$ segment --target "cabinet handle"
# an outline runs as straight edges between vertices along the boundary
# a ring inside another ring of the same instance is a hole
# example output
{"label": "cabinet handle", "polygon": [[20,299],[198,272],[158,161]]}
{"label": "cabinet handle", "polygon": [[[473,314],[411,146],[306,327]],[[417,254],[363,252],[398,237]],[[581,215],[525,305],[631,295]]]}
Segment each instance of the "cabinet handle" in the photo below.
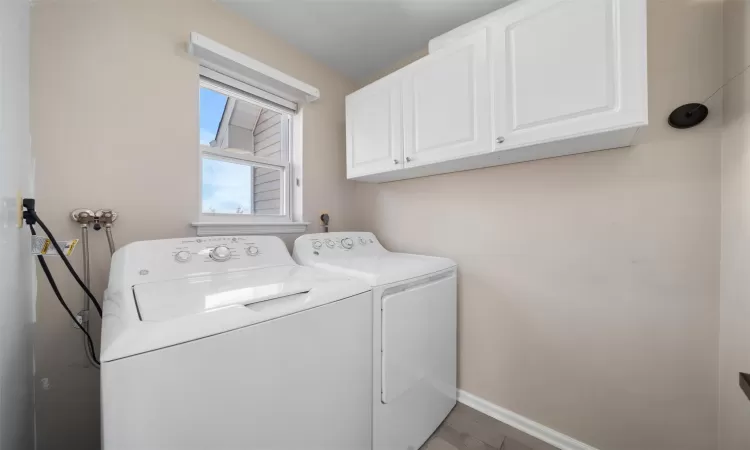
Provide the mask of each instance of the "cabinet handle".
{"label": "cabinet handle", "polygon": [[496,139],[496,143],[501,144],[505,142],[505,138],[503,137],[499,137],[497,138]]}
{"label": "cabinet handle", "polygon": [[410,157],[406,157],[406,162],[411,162],[412,159]]}
{"label": "cabinet handle", "polygon": [[397,159],[395,159],[393,160],[394,164],[397,164],[395,165],[399,164],[399,161]]}

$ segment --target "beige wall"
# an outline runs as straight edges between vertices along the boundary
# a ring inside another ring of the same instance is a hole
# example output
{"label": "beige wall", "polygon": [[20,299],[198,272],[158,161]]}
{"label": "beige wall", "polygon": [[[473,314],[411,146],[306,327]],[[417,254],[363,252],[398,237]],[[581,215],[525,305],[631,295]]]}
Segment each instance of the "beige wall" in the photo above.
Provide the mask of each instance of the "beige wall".
{"label": "beige wall", "polygon": [[[34,1],[32,15],[32,137],[36,161],[38,211],[60,239],[78,237],[79,229],[67,218],[74,207],[113,208],[121,214],[114,228],[118,246],[136,240],[184,236],[196,233],[189,225],[198,210],[197,160],[197,65],[185,52],[186,37],[195,30],[319,88],[322,99],[304,109],[304,213],[313,224],[308,230],[318,232],[317,218],[323,210],[332,216],[332,230],[352,227],[347,207],[352,185],[345,180],[344,121],[343,97],[355,87],[349,81],[209,0],[128,0],[98,1]],[[99,448],[98,371],[87,367],[80,336],[54,299],[44,279],[40,279],[36,330],[37,430],[41,450],[74,446],[79,449]],[[92,233],[93,292],[101,294],[106,284],[109,259],[103,232]],[[81,296],[57,264],[53,269],[74,312],[81,308]],[[48,378],[49,390],[41,389],[41,378]],[[98,336],[98,319],[92,328]]]}
{"label": "beige wall", "polygon": [[717,448],[717,375],[718,357],[721,95],[710,101],[711,115],[706,123],[690,131],[677,131],[666,126],[666,115],[677,105],[706,98],[722,82],[722,2],[682,0],[651,0],[649,4],[650,126],[638,135],[641,146],[377,185],[358,184],[359,228],[374,231],[391,250],[440,255],[455,259],[459,266],[459,387],[602,450],[708,450]]}
{"label": "beige wall", "polygon": [[[750,119],[750,72],[745,72],[730,82],[724,89],[724,116],[725,126],[722,145],[722,228],[721,295],[720,448],[724,450],[746,450],[750,448],[750,403],[738,386],[738,372],[750,372],[750,227]],[[734,77],[750,64],[750,0],[726,0],[724,8],[725,80]]]}

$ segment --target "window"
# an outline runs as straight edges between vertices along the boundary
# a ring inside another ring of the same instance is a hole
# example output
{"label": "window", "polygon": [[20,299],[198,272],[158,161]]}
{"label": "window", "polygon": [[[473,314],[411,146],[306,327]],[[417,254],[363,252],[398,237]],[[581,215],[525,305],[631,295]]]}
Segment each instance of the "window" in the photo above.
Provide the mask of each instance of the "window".
{"label": "window", "polygon": [[197,211],[199,219],[192,223],[199,235],[303,233],[306,229],[302,209],[302,134],[304,105],[321,98],[319,89],[196,32],[191,32],[187,48],[189,53],[197,59],[200,82],[197,94],[200,101],[199,116],[200,199]]}
{"label": "window", "polygon": [[[204,75],[212,72],[202,69],[199,91],[199,114],[201,166],[201,214],[204,220],[223,221],[252,221],[275,222],[291,221],[291,206],[292,153],[291,149],[293,112],[280,105],[259,96],[258,89],[231,79],[232,86],[216,80],[230,81],[216,73],[214,78]],[[272,94],[260,92],[264,97],[273,98]]]}

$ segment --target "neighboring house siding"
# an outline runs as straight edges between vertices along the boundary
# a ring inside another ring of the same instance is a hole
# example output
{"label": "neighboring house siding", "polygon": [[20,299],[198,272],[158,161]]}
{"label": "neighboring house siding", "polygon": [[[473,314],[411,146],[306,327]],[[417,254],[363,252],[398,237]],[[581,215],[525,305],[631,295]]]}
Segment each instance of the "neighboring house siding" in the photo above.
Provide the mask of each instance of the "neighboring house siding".
{"label": "neighboring house siding", "polygon": [[228,127],[228,147],[233,148],[253,151],[254,147],[254,138],[253,131],[239,126],[230,124]]}
{"label": "neighboring house siding", "polygon": [[[254,209],[256,214],[280,214],[280,206],[281,183],[279,170],[256,168],[254,172]],[[278,159],[281,155],[281,117],[278,113],[267,110],[263,110],[254,131],[254,143],[255,155],[266,158]]]}

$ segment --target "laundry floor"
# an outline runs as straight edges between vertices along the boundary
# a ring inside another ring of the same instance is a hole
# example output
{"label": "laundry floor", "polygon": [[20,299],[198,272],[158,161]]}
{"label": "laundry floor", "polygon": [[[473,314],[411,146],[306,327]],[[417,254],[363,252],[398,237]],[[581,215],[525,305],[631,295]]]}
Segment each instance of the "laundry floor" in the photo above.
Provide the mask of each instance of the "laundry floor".
{"label": "laundry floor", "polygon": [[511,427],[465,405],[458,403],[454,409],[442,424],[420,450],[559,450],[548,444]]}

